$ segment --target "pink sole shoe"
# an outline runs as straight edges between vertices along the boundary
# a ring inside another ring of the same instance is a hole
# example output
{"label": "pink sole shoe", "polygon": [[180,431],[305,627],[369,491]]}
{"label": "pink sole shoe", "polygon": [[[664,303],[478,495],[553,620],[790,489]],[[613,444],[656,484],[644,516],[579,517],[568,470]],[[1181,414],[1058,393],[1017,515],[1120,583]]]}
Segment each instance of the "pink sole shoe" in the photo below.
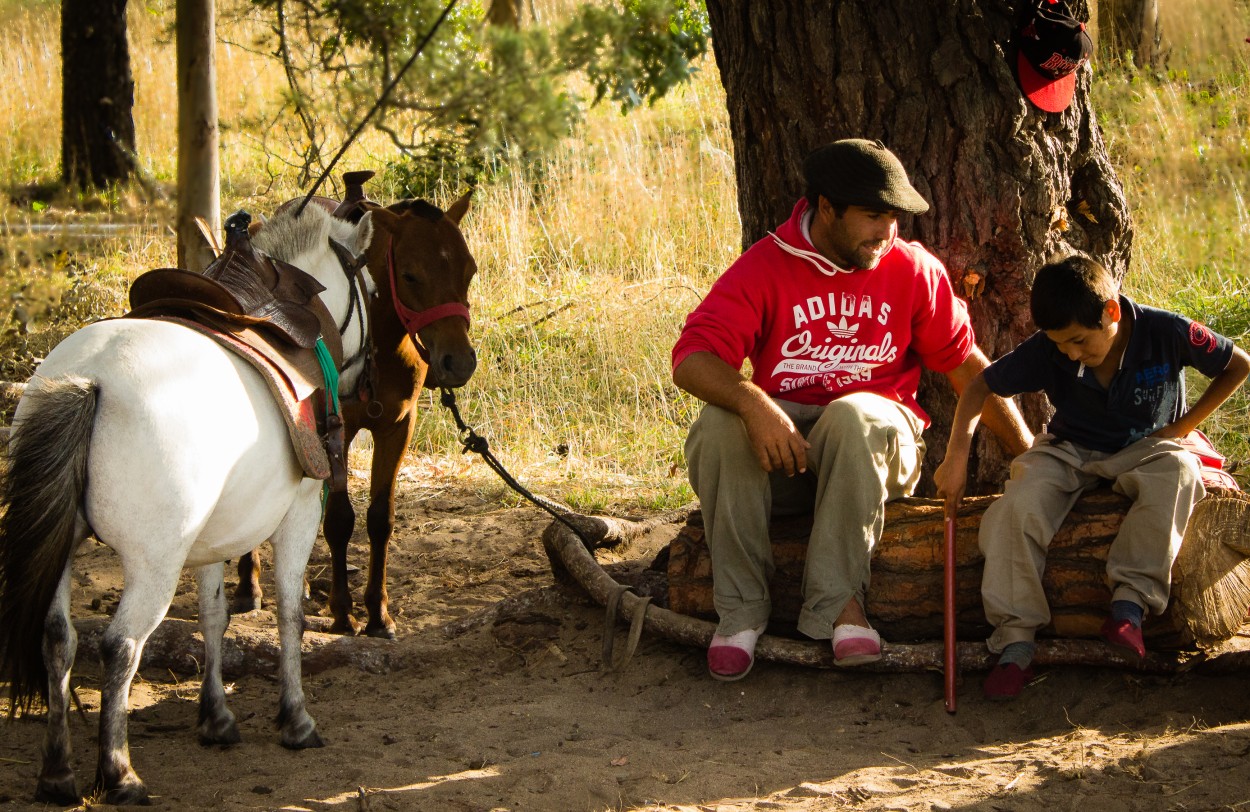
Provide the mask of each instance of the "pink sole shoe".
{"label": "pink sole shoe", "polygon": [[710,675],[715,679],[722,681],[736,681],[746,676],[752,668],[754,660],[754,649],[759,636],[766,629],[765,625],[753,629],[748,629],[730,636],[714,635],[707,652],[707,662]]}
{"label": "pink sole shoe", "polygon": [[833,639],[834,664],[840,667],[857,666],[881,660],[881,640],[879,635],[874,629],[850,624],[844,624],[834,628]]}
{"label": "pink sole shoe", "polygon": [[1015,699],[1022,691],[1025,686],[1034,678],[1034,670],[1030,667],[1022,669],[1015,663],[1010,663],[1005,665],[996,665],[985,680],[983,687],[985,697],[992,701],[1007,701]]}
{"label": "pink sole shoe", "polygon": [[1146,652],[1141,629],[1133,624],[1128,620],[1117,620],[1109,617],[1104,623],[1101,629],[1101,635],[1107,643],[1124,655],[1140,659],[1144,657]]}

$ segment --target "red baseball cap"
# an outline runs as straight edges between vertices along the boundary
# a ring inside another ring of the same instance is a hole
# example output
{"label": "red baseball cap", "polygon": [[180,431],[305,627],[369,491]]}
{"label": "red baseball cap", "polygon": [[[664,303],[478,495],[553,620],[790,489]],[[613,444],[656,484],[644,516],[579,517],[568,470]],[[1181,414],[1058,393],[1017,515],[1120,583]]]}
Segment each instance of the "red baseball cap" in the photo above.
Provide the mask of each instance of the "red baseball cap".
{"label": "red baseball cap", "polygon": [[1086,30],[1086,26],[1069,15],[1065,4],[1059,0],[1041,0],[1032,9],[1014,40],[1017,49],[1016,74],[1020,87],[1031,103],[1046,112],[1061,112],[1068,107],[1074,95],[1077,71],[1088,61],[1093,51],[1093,44]]}

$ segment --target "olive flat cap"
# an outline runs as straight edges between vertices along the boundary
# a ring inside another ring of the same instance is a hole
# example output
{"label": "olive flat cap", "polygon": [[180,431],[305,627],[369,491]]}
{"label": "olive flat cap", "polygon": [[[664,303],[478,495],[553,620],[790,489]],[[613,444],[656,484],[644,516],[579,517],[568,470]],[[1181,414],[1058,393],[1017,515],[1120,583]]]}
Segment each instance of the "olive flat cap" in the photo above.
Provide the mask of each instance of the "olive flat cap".
{"label": "olive flat cap", "polygon": [[899,159],[879,141],[862,139],[845,139],[830,143],[811,152],[804,160],[803,171],[808,188],[837,205],[856,205],[879,210],[891,210],[915,214],[925,213],[930,206],[911,185]]}

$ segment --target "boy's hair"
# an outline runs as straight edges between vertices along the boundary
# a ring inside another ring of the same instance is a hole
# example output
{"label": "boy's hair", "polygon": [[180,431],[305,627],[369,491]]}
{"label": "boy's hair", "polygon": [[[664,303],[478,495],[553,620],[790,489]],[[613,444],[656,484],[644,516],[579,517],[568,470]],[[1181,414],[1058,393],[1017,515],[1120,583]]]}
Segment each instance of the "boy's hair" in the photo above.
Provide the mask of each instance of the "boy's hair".
{"label": "boy's hair", "polygon": [[1075,323],[1090,329],[1102,328],[1102,316],[1106,303],[1118,298],[1118,284],[1111,274],[1099,263],[1085,256],[1073,255],[1060,259],[1052,259],[1037,272],[1031,291],[1031,314],[1036,327],[1041,330],[1061,330]]}

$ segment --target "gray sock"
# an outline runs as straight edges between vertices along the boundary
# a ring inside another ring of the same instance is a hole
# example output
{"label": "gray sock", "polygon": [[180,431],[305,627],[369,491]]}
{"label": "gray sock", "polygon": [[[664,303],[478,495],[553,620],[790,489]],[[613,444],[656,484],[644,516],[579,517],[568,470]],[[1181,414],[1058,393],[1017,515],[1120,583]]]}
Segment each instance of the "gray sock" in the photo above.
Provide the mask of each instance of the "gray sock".
{"label": "gray sock", "polygon": [[1115,600],[1111,606],[1111,615],[1114,620],[1128,620],[1136,627],[1140,628],[1142,624],[1144,616],[1144,608],[1133,602],[1128,600]]}
{"label": "gray sock", "polygon": [[1001,666],[1015,663],[1022,671],[1028,667],[1034,655],[1036,646],[1033,642],[1021,642],[1009,643],[1004,649],[997,664]]}

